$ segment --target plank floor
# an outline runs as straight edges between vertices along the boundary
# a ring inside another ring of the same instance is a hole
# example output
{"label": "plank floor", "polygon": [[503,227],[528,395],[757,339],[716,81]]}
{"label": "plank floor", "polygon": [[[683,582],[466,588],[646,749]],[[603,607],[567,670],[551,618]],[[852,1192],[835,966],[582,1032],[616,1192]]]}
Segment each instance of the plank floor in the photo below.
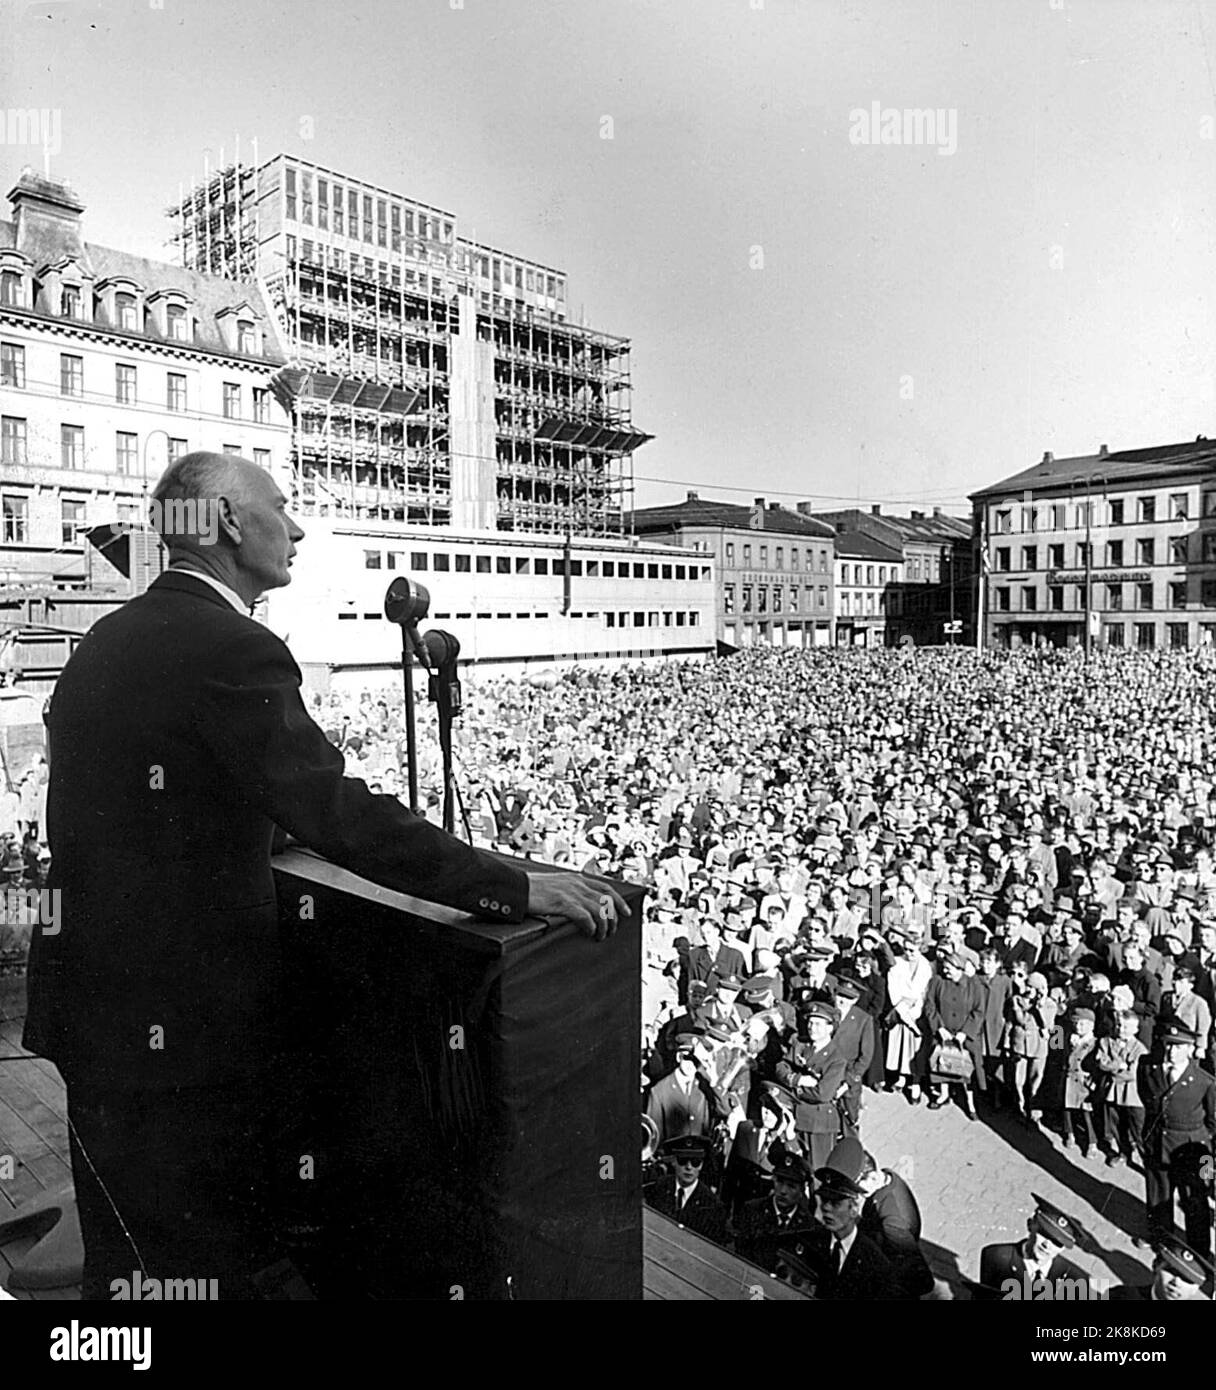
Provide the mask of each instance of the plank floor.
{"label": "plank floor", "polygon": [[643,1298],[649,1301],[708,1301],[807,1300],[808,1296],[706,1240],[649,1207],[643,1207]]}
{"label": "plank floor", "polygon": [[[24,1011],[24,980],[13,976],[0,977],[0,1156],[13,1155],[16,1169],[13,1181],[0,1180],[0,1214],[7,1214],[23,1201],[70,1178],[65,1092],[60,1075],[52,1063],[29,1055],[20,1045]],[[37,1235],[18,1237],[0,1246],[0,1285],[6,1288],[13,1264],[35,1243]],[[13,1297],[20,1300],[59,1301],[79,1299],[79,1287],[32,1292],[12,1290]]]}
{"label": "plank floor", "polygon": [[[26,1199],[70,1179],[65,1092],[59,1073],[49,1061],[31,1056],[20,1046],[24,1006],[24,981],[11,977],[0,978],[0,1156],[13,1155],[17,1166],[13,1181],[0,1181],[0,1214],[7,1213]],[[800,1300],[805,1295],[710,1243],[661,1214],[643,1208],[643,1297],[648,1300],[699,1301],[747,1301],[755,1299]],[[33,1246],[36,1236],[21,1236],[0,1246],[0,1286],[6,1287],[13,1264]],[[14,1298],[56,1301],[79,1299],[79,1287],[33,1292],[12,1290]]]}

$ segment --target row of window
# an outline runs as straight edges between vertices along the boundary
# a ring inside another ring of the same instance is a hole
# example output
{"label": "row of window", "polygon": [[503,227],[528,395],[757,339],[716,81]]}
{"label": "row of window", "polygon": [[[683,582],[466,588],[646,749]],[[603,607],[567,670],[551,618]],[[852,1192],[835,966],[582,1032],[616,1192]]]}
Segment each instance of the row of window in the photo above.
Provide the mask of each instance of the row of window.
{"label": "row of window", "polygon": [[[1167,623],[1165,632],[1167,644],[1170,648],[1186,648],[1189,644],[1189,623]],[[1153,649],[1156,645],[1156,623],[1138,623],[1133,625],[1135,646],[1140,649]],[[1108,623],[1103,626],[1103,637],[1109,646],[1119,648],[1125,647],[1125,623]],[[1209,642],[1216,633],[1216,625],[1203,625]]]}
{"label": "row of window", "polygon": [[[907,576],[910,581],[919,582],[937,582],[941,575],[941,558],[926,556],[922,557],[914,555],[907,558]],[[922,558],[923,560],[923,574],[922,571]]]}
{"label": "row of window", "polygon": [[838,611],[841,616],[872,616],[876,614],[884,614],[887,610],[887,594],[872,591],[852,593],[839,589],[837,595]]}
{"label": "row of window", "polygon": [[[4,543],[29,543],[29,498],[21,494],[5,494],[0,500]],[[63,498],[60,504],[60,542],[64,545],[77,544],[80,530],[87,528],[87,503],[83,500]],[[138,504],[120,504],[118,508],[119,519],[124,521],[133,520],[138,513]]]}
{"label": "row of window", "polygon": [[[745,584],[741,587],[742,614],[770,612],[770,586]],[[771,612],[782,613],[784,604],[792,612],[799,612],[799,589],[795,586],[788,586],[788,596],[783,586],[775,585],[771,587]],[[807,611],[814,606],[826,611],[828,604],[828,586],[820,585],[814,591],[809,585],[804,588],[802,604]],[[723,586],[723,610],[726,615],[733,615],[736,611],[736,584],[728,583]]]}
{"label": "row of window", "polygon": [[[352,254],[348,256],[339,248],[328,248],[328,262],[333,270],[345,275],[349,264],[350,276],[398,289],[402,283],[402,268],[400,264]],[[429,282],[431,293],[438,298],[442,293],[442,282],[440,278],[406,267],[404,271],[404,284],[416,287],[421,294],[426,294]],[[312,266],[326,262],[326,248],[304,238],[299,244],[303,262]],[[286,254],[289,262],[296,261],[297,239],[289,234],[286,238]]]}
{"label": "row of window", "polygon": [[379,198],[355,188],[348,188],[334,180],[289,166],[285,170],[285,214],[287,218],[344,236],[401,252],[403,236],[451,244],[454,236],[454,225],[450,220],[391,199]]}
{"label": "row of window", "polygon": [[[2,416],[0,420],[0,461],[3,465],[28,466],[28,421],[22,417]],[[60,423],[60,467],[67,469],[81,469],[85,467],[85,427],[77,424]],[[140,442],[138,433],[127,431],[116,431],[114,435],[115,472],[131,477],[140,471]],[[167,443],[167,459],[171,462],[191,451],[186,438],[168,438]],[[271,455],[268,449],[254,448],[251,454],[253,461],[268,470],[271,464]],[[240,455],[245,453],[239,444],[229,443],[222,446],[222,452]]]}
{"label": "row of window", "polygon": [[[25,389],[27,384],[25,347],[20,344],[0,341],[0,388]],[[85,395],[84,356],[61,352],[59,370],[59,392],[62,396],[83,399]],[[115,363],[114,400],[116,404],[133,405],[139,404],[139,387],[138,368],[135,364]],[[164,405],[170,412],[183,413],[189,411],[187,374],[170,371],[166,373]],[[244,419],[243,390],[240,383],[224,382],[222,386],[222,413],[224,418]],[[271,393],[269,388],[253,387],[251,391],[252,423],[271,423]]]}
{"label": "row of window", "polygon": [[[736,547],[734,542],[725,542],[725,566],[731,568],[736,566]],[[751,568],[753,561],[753,545],[744,542],[741,547],[743,568]],[[778,570],[785,569],[785,546],[774,546],[774,567]],[[769,568],[769,547],[766,543],[757,546],[760,568]],[[790,570],[800,569],[800,548],[789,546]],[[808,546],[805,550],[805,567],[808,572],[814,570],[816,563],[816,552]],[[821,548],[818,552],[818,571],[824,573],[828,572],[828,550]]]}
{"label": "row of window", "polygon": [[[1118,526],[1130,523],[1129,499],[1106,499],[1106,518],[1103,522],[1101,504],[1096,498],[1075,503],[1057,502],[1047,504],[997,508],[994,514],[994,531],[1000,535],[1014,532],[1016,519],[1020,531],[1066,530],[1103,525]],[[1164,509],[1159,505],[1160,499],[1154,494],[1141,495],[1131,501],[1136,522],[1153,523],[1165,520],[1185,520],[1190,518],[1192,501],[1190,492],[1169,493]],[[1216,492],[1204,492],[1202,500],[1202,515],[1206,517],[1216,515]],[[1068,524],[1070,509],[1073,514],[1073,525]]]}
{"label": "row of window", "polygon": [[[1124,583],[1107,583],[1093,587],[1092,605],[1099,610],[1118,611],[1124,609]],[[1066,595],[1071,587],[1074,596],[1071,608],[1078,610],[1084,609],[1084,585],[1050,585],[1047,589],[1047,611],[1066,612]],[[1156,608],[1153,582],[1137,582],[1132,586],[1135,609],[1150,610]],[[1167,586],[1167,607],[1177,609],[1187,607],[1187,585],[1185,581],[1172,581]],[[1034,612],[1039,610],[1039,591],[1033,585],[1020,588],[1020,612]],[[1011,612],[1013,590],[1005,585],[995,588],[995,607],[998,612]],[[1216,580],[1202,580],[1200,602],[1205,606],[1216,606]]]}
{"label": "row of window", "polygon": [[[101,300],[101,306],[112,327],[125,332],[147,332],[149,324],[171,342],[194,343],[197,326],[188,303],[163,302],[163,320],[157,316],[161,311],[141,302],[142,296],[136,292],[115,290],[112,297]],[[27,287],[27,276],[16,270],[6,269],[0,273],[0,307],[28,309],[35,307],[30,301],[32,293],[38,293],[40,310],[48,312],[46,287],[32,290]],[[59,290],[58,312],[61,317],[80,322],[95,322],[98,318],[91,286],[64,283]],[[225,327],[228,346],[243,354],[254,355],[260,353],[260,336],[257,326],[252,320],[239,319],[233,328]]]}
{"label": "row of window", "polygon": [[[652,610],[648,611],[614,610],[602,613],[591,611],[572,611],[567,617],[579,620],[602,621],[606,628],[649,627],[700,627],[702,614],[696,610]],[[470,612],[438,612],[432,615],[433,621],[460,620],[547,620],[552,615],[547,611],[492,612],[488,611]],[[367,621],[383,620],[383,612],[370,611],[361,615]],[[361,616],[352,612],[338,612],[338,620],[355,621]]]}
{"label": "row of window", "polygon": [[[1139,565],[1154,565],[1158,554],[1156,537],[1140,537],[1129,543],[1121,539],[1105,542],[1105,565],[1117,567],[1133,562]],[[1187,535],[1168,537],[1166,544],[1167,564],[1188,564],[1191,538]],[[1066,548],[1064,544],[1053,544],[1046,547],[1046,569],[1059,570],[1066,567]],[[1033,571],[1039,568],[1040,549],[1036,544],[1021,547],[1021,571]],[[1010,572],[1012,568],[1012,547],[995,547],[995,568],[997,572]],[[1081,542],[1075,546],[1075,566],[1080,569],[1093,562],[1093,543]],[[1216,533],[1202,533],[1202,557],[1205,562],[1216,561]]]}
{"label": "row of window", "polygon": [[[364,550],[365,569],[378,569],[467,573],[566,576],[565,558],[475,555],[468,552],[416,552]],[[707,566],[661,563],[571,559],[569,568],[571,577],[692,581],[709,580],[711,571]]]}
{"label": "row of window", "polygon": [[[454,225],[450,220],[392,199],[380,198],[313,173],[288,167],[285,172],[284,209],[286,219],[399,254],[423,255],[428,241],[452,248],[454,240]],[[456,267],[491,282],[496,293],[505,288],[564,300],[565,279],[535,267],[461,246],[455,248]]]}
{"label": "row of window", "polygon": [[[1157,624],[1152,622],[1131,624],[1133,645],[1140,649],[1154,649],[1157,645]],[[1165,641],[1170,648],[1186,648],[1189,644],[1189,624],[1185,622],[1172,622],[1165,625]],[[1108,646],[1116,648],[1127,647],[1127,625],[1120,622],[1102,624],[1102,636]],[[1205,623],[1200,625],[1201,642],[1206,645],[1216,644],[1216,623]],[[1009,646],[1011,634],[1007,627],[996,627],[994,634],[999,644]]]}
{"label": "row of window", "polygon": [[842,563],[840,583],[859,585],[885,585],[888,580],[888,570],[891,582],[898,582],[899,578],[898,566],[878,565],[880,566]]}

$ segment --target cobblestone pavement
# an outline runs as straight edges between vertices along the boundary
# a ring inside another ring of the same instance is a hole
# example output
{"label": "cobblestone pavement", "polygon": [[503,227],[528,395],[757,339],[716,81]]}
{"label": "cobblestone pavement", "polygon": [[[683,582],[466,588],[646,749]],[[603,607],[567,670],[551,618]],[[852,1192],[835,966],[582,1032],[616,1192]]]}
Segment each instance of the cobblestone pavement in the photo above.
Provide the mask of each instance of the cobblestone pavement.
{"label": "cobblestone pavement", "polygon": [[1151,1253],[1133,1249],[1132,1238],[1143,1233],[1145,1181],[1141,1172],[1126,1166],[1108,1168],[1100,1151],[1083,1159],[1075,1148],[1065,1152],[1055,1130],[1032,1131],[1004,1113],[981,1106],[977,1122],[970,1122],[954,1104],[935,1112],[909,1105],[900,1095],[866,1092],[860,1139],[882,1167],[896,1170],[909,1182],[922,1212],[924,1247],[937,1276],[950,1282],[959,1297],[967,1296],[958,1279],[976,1279],[981,1246],[1023,1238],[1035,1192],[1074,1217],[1092,1237],[1085,1248],[1068,1254],[1093,1277],[1113,1282],[1149,1282]]}

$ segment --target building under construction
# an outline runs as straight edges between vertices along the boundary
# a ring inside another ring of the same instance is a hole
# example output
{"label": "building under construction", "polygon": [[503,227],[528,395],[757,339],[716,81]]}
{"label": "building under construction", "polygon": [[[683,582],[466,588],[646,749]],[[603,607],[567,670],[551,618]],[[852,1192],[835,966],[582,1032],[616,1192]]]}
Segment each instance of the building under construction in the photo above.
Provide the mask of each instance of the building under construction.
{"label": "building under construction", "polygon": [[303,514],[445,526],[458,529],[609,536],[623,532],[632,507],[632,452],[650,437],[631,426],[630,341],[570,322],[564,273],[459,235],[454,214],[284,154],[262,162],[228,164],[183,195],[170,211],[185,267],[262,283],[277,314],[289,364],[278,375],[276,391],[292,422],[293,505]]}

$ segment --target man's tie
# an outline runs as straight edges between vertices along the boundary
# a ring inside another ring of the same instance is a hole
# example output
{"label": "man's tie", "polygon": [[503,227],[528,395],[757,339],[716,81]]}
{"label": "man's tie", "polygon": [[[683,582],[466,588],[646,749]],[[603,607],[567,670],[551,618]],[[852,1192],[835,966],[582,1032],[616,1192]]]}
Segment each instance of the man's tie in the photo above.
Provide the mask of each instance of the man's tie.
{"label": "man's tie", "polygon": [[828,1260],[828,1272],[829,1278],[834,1279],[839,1275],[842,1261],[842,1247],[838,1238],[833,1237]]}

